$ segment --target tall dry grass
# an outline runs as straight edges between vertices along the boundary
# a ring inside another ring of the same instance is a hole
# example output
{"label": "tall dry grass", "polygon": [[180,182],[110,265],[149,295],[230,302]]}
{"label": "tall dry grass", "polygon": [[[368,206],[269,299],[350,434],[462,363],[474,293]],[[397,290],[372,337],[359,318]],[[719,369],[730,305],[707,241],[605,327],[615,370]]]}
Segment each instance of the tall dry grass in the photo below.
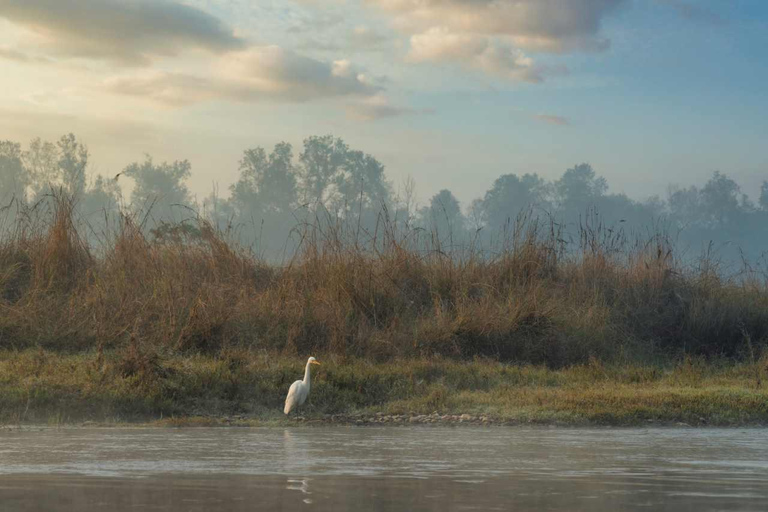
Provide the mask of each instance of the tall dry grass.
{"label": "tall dry grass", "polygon": [[117,350],[125,352],[125,373],[150,372],[159,353],[194,352],[217,354],[239,347],[304,356],[310,353],[379,360],[432,355],[461,359],[484,357],[500,360],[560,366],[596,360],[633,361],[694,355],[754,358],[768,340],[768,294],[765,279],[728,279],[714,271],[711,261],[689,268],[676,258],[672,244],[661,232],[634,239],[605,227],[594,216],[582,222],[579,239],[567,243],[558,224],[524,215],[511,225],[493,247],[445,247],[436,236],[400,229],[383,214],[373,234],[342,223],[315,222],[297,226],[302,241],[293,260],[273,267],[234,245],[203,219],[148,234],[134,217],[124,215],[97,250],[85,242],[70,198],[56,196],[51,215],[36,217],[34,211],[19,215],[0,240],[0,349],[42,348],[62,352]]}

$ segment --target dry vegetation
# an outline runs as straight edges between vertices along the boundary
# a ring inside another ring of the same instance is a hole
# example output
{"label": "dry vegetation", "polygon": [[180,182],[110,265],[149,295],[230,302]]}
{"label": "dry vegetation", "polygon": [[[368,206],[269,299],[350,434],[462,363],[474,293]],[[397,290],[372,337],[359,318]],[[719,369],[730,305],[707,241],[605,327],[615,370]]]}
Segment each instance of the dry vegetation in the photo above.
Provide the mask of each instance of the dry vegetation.
{"label": "dry vegetation", "polygon": [[[472,247],[450,250],[433,237],[397,229],[387,221],[362,244],[359,231],[329,222],[302,227],[300,252],[283,266],[270,266],[224,241],[226,237],[201,220],[147,236],[137,220],[128,216],[94,248],[76,227],[71,200],[57,197],[50,216],[21,212],[0,241],[0,418],[41,420],[41,415],[122,417],[243,411],[257,414],[277,407],[286,387],[301,371],[299,364],[309,353],[333,362],[312,400],[325,412],[368,407],[456,410],[481,408],[507,418],[539,410],[560,419],[601,421],[600,410],[612,410],[617,422],[654,418],[674,420],[663,405],[672,400],[680,418],[728,416],[721,423],[768,420],[761,377],[766,361],[763,349],[768,339],[768,288],[753,273],[726,280],[709,261],[687,268],[676,258],[666,238],[658,234],[633,242],[594,223],[582,226],[581,240],[569,247],[556,225],[521,218],[491,251]],[[702,381],[715,387],[704,393],[711,402],[685,406],[699,395],[673,379],[693,361],[704,366]],[[524,372],[561,382],[555,387],[529,379],[519,386],[513,376]],[[590,399],[572,390],[584,372],[591,376]]]}

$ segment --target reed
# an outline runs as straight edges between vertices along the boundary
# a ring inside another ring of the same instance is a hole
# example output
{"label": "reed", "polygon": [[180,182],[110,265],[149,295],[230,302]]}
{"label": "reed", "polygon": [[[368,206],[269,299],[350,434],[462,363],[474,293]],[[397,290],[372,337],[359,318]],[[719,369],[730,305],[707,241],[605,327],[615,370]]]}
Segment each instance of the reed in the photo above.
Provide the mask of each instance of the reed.
{"label": "reed", "polygon": [[490,248],[470,244],[447,247],[439,237],[401,228],[383,214],[375,233],[319,218],[296,227],[301,239],[295,256],[279,265],[269,265],[200,218],[150,233],[134,216],[123,215],[97,245],[87,243],[72,201],[63,195],[52,196],[50,213],[22,212],[0,238],[0,350],[36,348],[57,352],[105,350],[214,355],[236,347],[287,355],[324,354],[380,361],[438,356],[459,360],[485,357],[504,362],[542,364],[555,368],[597,360],[609,362],[646,362],[695,356],[761,359],[768,334],[768,296],[765,279],[757,275],[724,277],[711,260],[688,266],[678,259],[668,238],[662,232],[634,238],[612,232],[594,219],[582,223],[577,241],[568,244],[556,223],[522,215]]}

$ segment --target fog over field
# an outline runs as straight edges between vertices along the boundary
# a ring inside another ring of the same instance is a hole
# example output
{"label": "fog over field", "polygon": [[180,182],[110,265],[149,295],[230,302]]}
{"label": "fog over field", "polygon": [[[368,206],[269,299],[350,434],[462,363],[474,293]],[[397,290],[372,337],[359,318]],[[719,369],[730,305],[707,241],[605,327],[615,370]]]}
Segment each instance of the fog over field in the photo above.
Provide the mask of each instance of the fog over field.
{"label": "fog over field", "polygon": [[580,229],[595,230],[609,244],[641,243],[661,235],[677,249],[677,255],[693,263],[701,256],[723,260],[725,272],[747,264],[760,266],[768,249],[768,180],[753,197],[726,173],[716,171],[697,184],[686,187],[669,186],[664,192],[642,201],[612,191],[609,182],[587,162],[575,164],[551,181],[535,173],[511,173],[500,175],[483,195],[463,204],[447,187],[422,202],[418,195],[419,184],[414,177],[397,184],[389,178],[385,166],[374,156],[355,149],[331,135],[307,137],[298,147],[282,141],[269,148],[256,147],[243,151],[236,183],[218,184],[206,195],[195,194],[188,185],[194,171],[189,160],[158,161],[149,156],[107,176],[91,173],[88,147],[71,133],[54,142],[37,139],[26,145],[8,141],[0,142],[0,198],[6,235],[22,217],[45,217],[53,214],[51,196],[63,193],[76,199],[76,218],[94,246],[107,240],[123,214],[138,219],[151,239],[158,240],[180,233],[193,234],[198,219],[209,221],[227,237],[272,262],[287,262],[300,240],[302,225],[344,227],[349,243],[369,244],[390,228],[404,237],[422,237],[433,248],[457,254],[469,247],[492,251],[523,223],[542,222],[555,226],[566,245],[579,246]]}

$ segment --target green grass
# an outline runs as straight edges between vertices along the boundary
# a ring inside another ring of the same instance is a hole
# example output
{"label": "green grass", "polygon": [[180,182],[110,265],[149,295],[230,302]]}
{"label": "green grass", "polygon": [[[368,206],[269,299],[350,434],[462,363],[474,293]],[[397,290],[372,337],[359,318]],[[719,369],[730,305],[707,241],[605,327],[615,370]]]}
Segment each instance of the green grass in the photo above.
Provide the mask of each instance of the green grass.
{"label": "green grass", "polygon": [[[460,362],[437,358],[374,364],[363,360],[341,360],[329,355],[316,372],[306,417],[320,419],[326,415],[412,414],[472,414],[503,422],[580,425],[638,425],[642,424],[741,425],[768,424],[768,390],[757,386],[755,365],[689,361],[670,367],[642,366],[606,367],[597,362],[558,370],[529,365],[517,366],[486,360]],[[127,372],[123,353],[85,353],[64,355],[43,351],[0,352],[0,422],[7,424],[65,424],[89,420],[108,424],[158,422],[168,425],[209,425],[233,418],[242,425],[288,423],[280,409],[290,383],[301,376],[303,361],[245,351],[231,351],[218,357],[168,355]]]}

